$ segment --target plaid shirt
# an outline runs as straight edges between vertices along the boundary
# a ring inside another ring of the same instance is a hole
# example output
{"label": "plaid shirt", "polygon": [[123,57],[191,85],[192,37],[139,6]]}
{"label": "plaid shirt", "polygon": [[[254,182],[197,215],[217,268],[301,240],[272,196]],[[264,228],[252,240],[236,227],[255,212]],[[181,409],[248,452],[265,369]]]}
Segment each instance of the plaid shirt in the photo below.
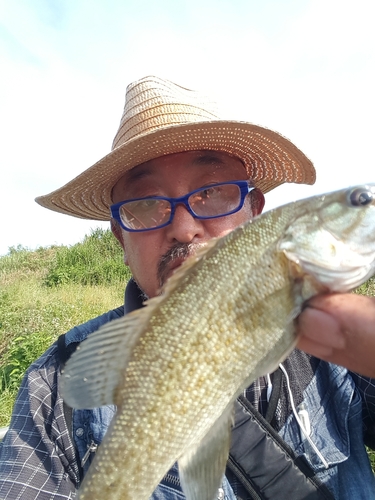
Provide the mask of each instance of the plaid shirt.
{"label": "plaid shirt", "polygon": [[65,421],[63,406],[63,402],[58,390],[59,367],[57,353],[57,346],[54,344],[37,362],[32,365],[25,376],[15,404],[9,430],[0,446],[0,499],[5,500],[45,500],[49,499],[64,500],[75,498],[75,491],[79,483],[79,472],[75,449]]}

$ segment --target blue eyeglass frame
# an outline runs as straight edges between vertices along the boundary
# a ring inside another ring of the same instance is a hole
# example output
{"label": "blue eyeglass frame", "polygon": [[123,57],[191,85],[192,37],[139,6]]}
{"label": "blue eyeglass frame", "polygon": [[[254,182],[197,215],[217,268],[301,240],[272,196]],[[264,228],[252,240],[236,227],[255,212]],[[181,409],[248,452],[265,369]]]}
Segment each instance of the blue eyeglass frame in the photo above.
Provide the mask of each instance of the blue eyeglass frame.
{"label": "blue eyeglass frame", "polygon": [[[177,204],[183,204],[187,210],[194,218],[202,220],[218,218],[238,212],[243,206],[246,195],[248,194],[256,188],[250,185],[248,180],[242,180],[240,181],[230,181],[204,186],[192,191],[181,197],[176,198],[172,198],[160,196],[154,196],[131,199],[119,202],[110,206],[111,216],[117,221],[118,221],[123,229],[129,232],[144,232],[159,229],[168,225],[172,222],[176,209]],[[210,216],[200,216],[194,213],[188,202],[189,197],[196,193],[212,187],[217,187],[223,185],[237,185],[240,189],[240,196],[241,196],[239,204],[237,208],[229,212],[220,215]],[[131,229],[125,226],[121,219],[120,212],[121,206],[130,202],[145,200],[149,199],[164,200],[169,202],[171,206],[170,216],[167,222],[159,226],[141,229]]]}

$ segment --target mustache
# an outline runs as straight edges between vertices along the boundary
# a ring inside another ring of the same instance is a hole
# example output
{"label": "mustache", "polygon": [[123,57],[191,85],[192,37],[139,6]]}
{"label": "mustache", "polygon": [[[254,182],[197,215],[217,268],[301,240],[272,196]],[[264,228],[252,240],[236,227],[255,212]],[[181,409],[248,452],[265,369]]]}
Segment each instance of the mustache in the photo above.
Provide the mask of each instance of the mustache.
{"label": "mustache", "polygon": [[169,249],[160,259],[157,270],[157,275],[160,288],[164,285],[168,277],[171,265],[175,260],[179,260],[184,259],[184,260],[190,256],[195,254],[198,249],[205,245],[204,244],[190,243],[177,243]]}

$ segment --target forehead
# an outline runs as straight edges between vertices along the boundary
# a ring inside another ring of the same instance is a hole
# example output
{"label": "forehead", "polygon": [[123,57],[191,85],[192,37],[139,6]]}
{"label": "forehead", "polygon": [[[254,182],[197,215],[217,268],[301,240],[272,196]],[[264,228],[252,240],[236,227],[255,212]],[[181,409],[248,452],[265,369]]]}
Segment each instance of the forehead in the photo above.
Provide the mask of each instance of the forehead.
{"label": "forehead", "polygon": [[205,173],[215,174],[223,171],[232,172],[234,176],[239,175],[243,176],[245,167],[240,159],[223,152],[204,150],[202,151],[194,151],[184,152],[166,155],[143,163],[135,167],[127,172],[118,180],[113,189],[113,195],[119,187],[130,187],[136,184],[142,184],[142,181],[155,180],[159,179],[166,171],[172,173],[178,169],[187,171],[192,177],[199,176]]}

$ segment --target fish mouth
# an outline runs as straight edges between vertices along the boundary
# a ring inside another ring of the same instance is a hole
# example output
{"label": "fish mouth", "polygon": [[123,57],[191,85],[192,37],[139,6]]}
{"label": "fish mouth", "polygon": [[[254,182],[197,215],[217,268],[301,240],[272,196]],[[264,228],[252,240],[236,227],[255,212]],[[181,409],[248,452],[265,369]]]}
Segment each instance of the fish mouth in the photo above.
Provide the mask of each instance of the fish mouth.
{"label": "fish mouth", "polygon": [[199,248],[200,248],[206,244],[188,243],[178,243],[172,247],[161,257],[158,265],[157,274],[158,279],[160,288],[163,287],[168,278],[180,267],[187,258],[195,254]]}

